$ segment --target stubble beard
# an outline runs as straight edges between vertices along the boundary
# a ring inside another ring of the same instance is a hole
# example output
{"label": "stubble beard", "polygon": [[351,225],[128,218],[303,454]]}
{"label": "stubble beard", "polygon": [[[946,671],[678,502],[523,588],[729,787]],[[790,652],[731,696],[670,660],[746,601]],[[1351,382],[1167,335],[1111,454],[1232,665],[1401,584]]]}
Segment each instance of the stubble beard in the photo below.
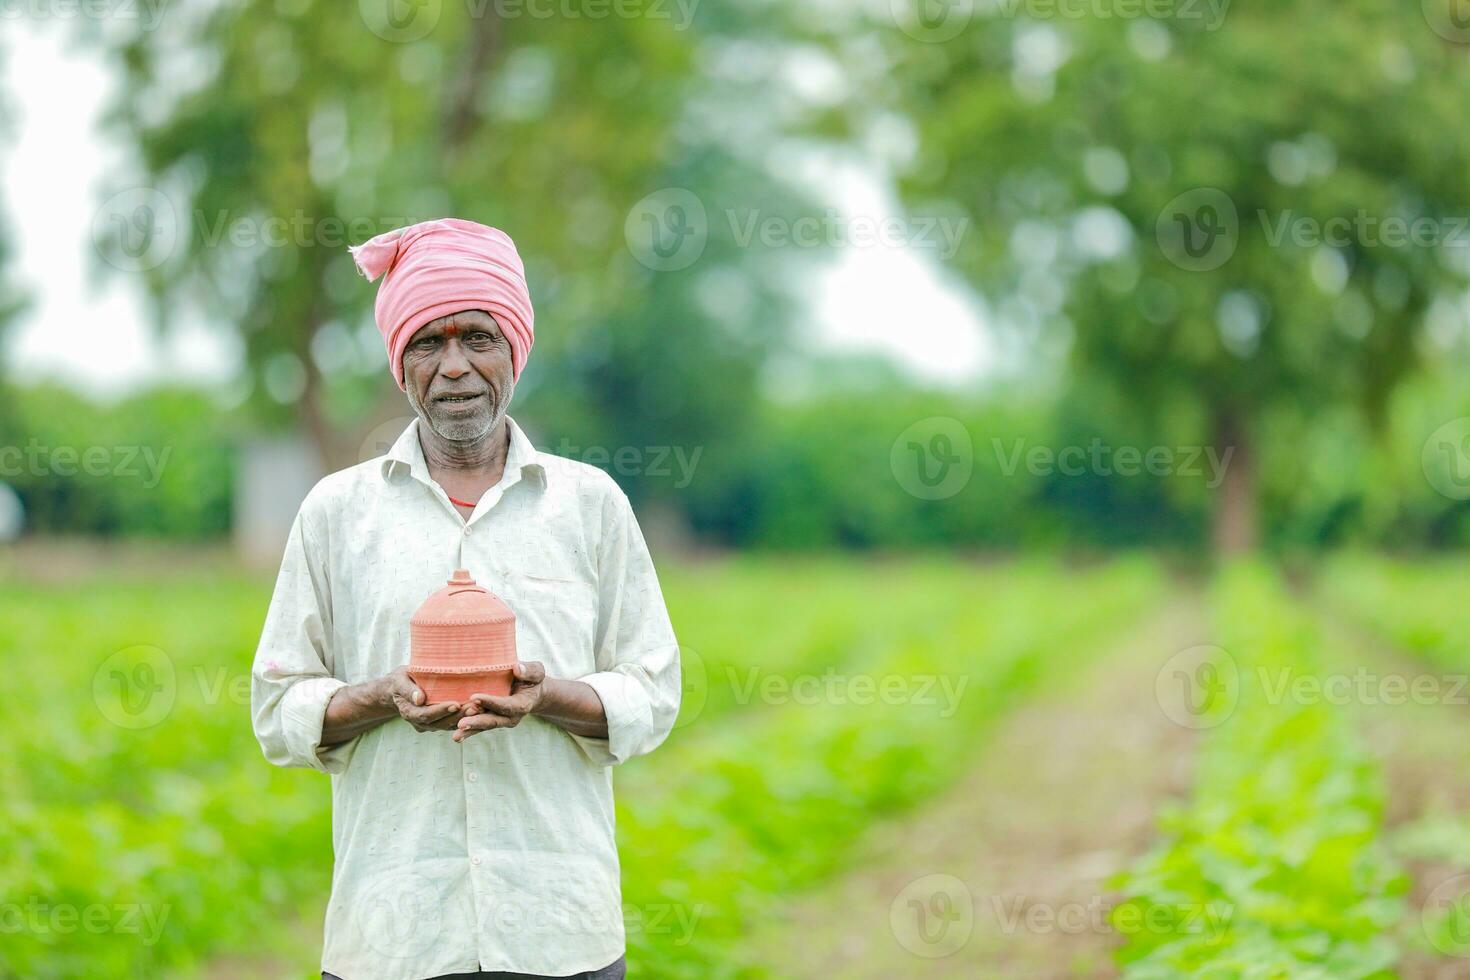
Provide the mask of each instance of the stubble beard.
{"label": "stubble beard", "polygon": [[450,416],[446,413],[435,411],[423,402],[417,392],[410,388],[408,393],[411,406],[419,418],[440,438],[457,443],[472,443],[484,439],[494,431],[504,417],[514,391],[514,380],[499,392],[491,385],[484,407],[472,414]]}

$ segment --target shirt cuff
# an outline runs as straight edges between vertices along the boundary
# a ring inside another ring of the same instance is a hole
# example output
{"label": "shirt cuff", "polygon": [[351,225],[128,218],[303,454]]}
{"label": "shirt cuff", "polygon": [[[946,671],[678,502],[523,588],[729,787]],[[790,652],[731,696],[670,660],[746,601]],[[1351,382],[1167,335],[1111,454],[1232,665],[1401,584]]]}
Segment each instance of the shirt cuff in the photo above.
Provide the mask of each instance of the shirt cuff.
{"label": "shirt cuff", "polygon": [[652,728],[652,720],[646,694],[638,683],[622,673],[610,671],[591,674],[578,679],[593,688],[602,703],[608,726],[609,734],[607,738],[597,738],[571,733],[573,738],[596,765],[607,766],[617,765],[638,754],[641,741]]}
{"label": "shirt cuff", "polygon": [[288,689],[282,699],[281,713],[284,736],[294,761],[303,766],[334,775],[345,771],[356,744],[357,738],[323,749],[320,745],[328,702],[339,689],[347,686],[346,682],[333,678],[316,678],[298,682]]}

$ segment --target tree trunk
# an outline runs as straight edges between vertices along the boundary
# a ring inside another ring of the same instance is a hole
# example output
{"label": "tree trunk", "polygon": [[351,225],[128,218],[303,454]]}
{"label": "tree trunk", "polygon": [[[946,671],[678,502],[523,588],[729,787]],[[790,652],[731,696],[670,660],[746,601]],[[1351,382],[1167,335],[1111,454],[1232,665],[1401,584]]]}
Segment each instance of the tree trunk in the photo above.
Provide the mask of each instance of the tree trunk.
{"label": "tree trunk", "polygon": [[1237,409],[1221,409],[1216,417],[1214,442],[1217,464],[1223,467],[1223,476],[1215,491],[1212,534],[1215,556],[1223,558],[1251,553],[1257,548],[1259,532],[1259,515],[1255,463],[1246,427]]}
{"label": "tree trunk", "polygon": [[357,461],[347,459],[344,454],[339,434],[329,422],[323,403],[322,379],[308,349],[300,354],[305,368],[306,380],[302,395],[297,404],[306,436],[316,451],[324,472],[331,472]]}
{"label": "tree trunk", "polygon": [[501,19],[487,9],[483,15],[474,19],[462,68],[449,82],[445,108],[442,139],[445,152],[457,157],[473,134],[479,121],[478,103],[484,82],[494,64],[501,40]]}

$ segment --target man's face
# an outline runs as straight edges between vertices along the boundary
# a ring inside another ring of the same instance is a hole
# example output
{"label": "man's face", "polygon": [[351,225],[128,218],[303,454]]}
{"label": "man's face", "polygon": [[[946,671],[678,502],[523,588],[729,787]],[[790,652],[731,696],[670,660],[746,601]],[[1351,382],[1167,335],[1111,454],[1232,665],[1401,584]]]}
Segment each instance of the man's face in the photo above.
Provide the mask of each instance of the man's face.
{"label": "man's face", "polygon": [[466,310],[433,320],[417,331],[405,349],[402,364],[405,384],[411,405],[420,418],[440,437],[454,442],[471,442],[487,437],[504,415],[514,390],[513,367],[510,345],[494,318],[483,310]]}

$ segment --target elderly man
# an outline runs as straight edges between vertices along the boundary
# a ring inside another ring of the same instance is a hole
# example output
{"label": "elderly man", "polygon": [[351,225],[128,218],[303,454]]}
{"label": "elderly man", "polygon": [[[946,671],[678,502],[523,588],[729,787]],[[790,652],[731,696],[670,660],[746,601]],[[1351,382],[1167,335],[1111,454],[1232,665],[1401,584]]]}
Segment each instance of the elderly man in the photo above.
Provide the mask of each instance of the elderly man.
{"label": "elderly man", "polygon": [[[445,218],[386,233],[351,251],[369,281],[384,275],[374,310],[395,378],[418,416],[386,455],[323,478],[304,501],[292,529],[252,671],[254,729],[270,763],[314,768],[332,775],[334,876],[326,917],[322,976],[358,980],[419,980],[434,977],[623,977],[624,938],[610,766],[659,746],[675,722],[680,690],[678,649],[650,557],[626,497],[603,471],[537,451],[506,411],[534,340],[532,310],[520,258],[504,232],[468,221]],[[517,616],[518,665],[509,696],[474,695],[468,703],[428,703],[407,673],[410,616],[459,567],[503,598]]]}

